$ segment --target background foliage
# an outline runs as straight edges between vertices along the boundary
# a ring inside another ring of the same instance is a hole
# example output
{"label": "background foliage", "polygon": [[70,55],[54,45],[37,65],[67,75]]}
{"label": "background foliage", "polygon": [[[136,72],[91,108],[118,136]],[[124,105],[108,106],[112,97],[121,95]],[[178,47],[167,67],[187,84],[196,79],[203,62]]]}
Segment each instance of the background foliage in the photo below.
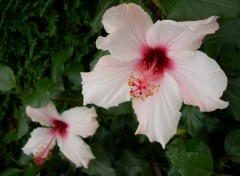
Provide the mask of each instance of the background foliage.
{"label": "background foliage", "polygon": [[[213,175],[217,176],[240,175],[240,26],[240,0],[234,0],[134,0],[16,0],[0,0],[0,7],[0,112],[0,176],[21,175],[30,176],[39,174],[53,176],[65,175],[98,176],[149,176],[153,175],[188,176],[196,175],[203,176]],[[150,143],[144,135],[134,135],[138,123],[131,107],[131,102],[124,103],[117,107],[110,108],[108,111],[102,108],[96,107],[100,126],[95,135],[85,140],[91,147],[96,158],[90,162],[88,169],[80,168],[76,169],[55,147],[52,155],[46,163],[40,167],[33,164],[32,157],[24,155],[21,149],[29,138],[31,131],[39,125],[30,121],[25,112],[26,104],[35,107],[45,106],[50,100],[54,101],[60,111],[75,106],[82,106],[81,81],[79,71],[90,71],[100,57],[105,53],[96,49],[95,44],[96,39],[100,34],[105,35],[101,21],[103,13],[111,6],[133,1],[145,9],[154,21],[161,19],[170,19],[178,21],[203,19],[213,15],[219,16],[220,29],[214,34],[206,37],[200,50],[205,52],[219,63],[229,79],[227,89],[222,98],[230,103],[228,108],[224,110],[219,110],[209,113],[201,113],[197,107],[184,105],[181,111],[182,115],[177,134],[167,145],[164,151],[159,143]]]}

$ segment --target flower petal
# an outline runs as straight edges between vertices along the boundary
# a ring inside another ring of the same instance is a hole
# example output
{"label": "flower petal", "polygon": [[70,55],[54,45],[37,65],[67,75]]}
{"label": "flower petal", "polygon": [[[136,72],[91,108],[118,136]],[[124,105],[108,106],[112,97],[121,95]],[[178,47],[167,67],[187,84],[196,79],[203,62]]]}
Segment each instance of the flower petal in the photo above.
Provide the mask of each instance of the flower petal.
{"label": "flower petal", "polygon": [[133,62],[128,63],[120,62],[115,59],[109,55],[102,57],[96,65],[93,71],[88,73],[81,73],[82,81],[82,87],[83,91],[82,92],[84,96],[84,105],[91,103],[93,103],[99,106],[107,108],[109,107],[116,106],[120,103],[130,100],[129,87],[127,83],[134,64]]}
{"label": "flower petal", "polygon": [[94,134],[99,125],[96,119],[97,115],[95,110],[94,108],[80,107],[75,107],[63,112],[61,116],[63,120],[64,121],[68,123],[69,127],[67,130],[71,133],[77,135],[79,135],[85,138]]}
{"label": "flower petal", "polygon": [[69,134],[67,138],[63,139],[61,138],[57,138],[57,142],[60,149],[63,154],[78,167],[84,166],[86,169],[88,166],[88,164],[90,160],[95,158],[90,148],[80,137],[70,134]]}
{"label": "flower petal", "polygon": [[130,5],[124,4],[122,4],[115,7],[113,7],[109,9],[105,12],[103,16],[102,23],[104,25],[104,29],[105,29],[107,33],[111,33],[115,31],[115,30],[119,28],[125,23],[126,23],[126,19],[128,18],[128,7],[131,6],[138,8],[139,7],[133,4],[128,4]]}
{"label": "flower petal", "polygon": [[107,10],[103,17],[103,23],[106,31],[110,33],[107,37],[99,37],[96,42],[97,48],[104,50],[109,50],[112,56],[120,60],[125,61],[129,61],[138,58],[142,57],[142,50],[146,43],[146,34],[151,25],[153,24],[151,19],[147,13],[139,6],[132,3],[128,4],[124,4],[111,8]]}
{"label": "flower petal", "polygon": [[48,156],[50,150],[54,147],[55,143],[55,139],[54,141],[53,138],[54,136],[51,134],[50,129],[41,127],[40,127],[36,129],[31,133],[31,136],[27,143],[25,145],[22,149],[25,154],[29,155],[32,153],[35,155],[40,152],[44,149],[46,149],[45,154],[44,152],[43,158],[47,157],[47,154]]}
{"label": "flower petal", "polygon": [[176,82],[168,73],[164,73],[164,75],[160,82],[160,86],[159,90],[156,94],[151,97],[148,97],[144,102],[140,99],[133,99],[133,107],[137,116],[139,123],[138,130],[137,128],[136,134],[146,134],[151,142],[156,141],[160,142],[163,148],[165,148],[165,145],[176,132],[178,124],[181,114],[179,111],[181,107],[182,103],[181,97],[180,93],[179,88]]}
{"label": "flower petal", "polygon": [[215,33],[215,31],[219,29],[219,26],[217,22],[218,17],[216,16],[212,16],[208,18],[203,20],[193,21],[178,22],[178,24],[182,25],[183,26],[187,26],[196,33],[197,33],[201,35],[203,35]]}
{"label": "flower petal", "polygon": [[174,60],[175,67],[172,72],[174,77],[178,83],[180,88],[184,103],[199,106],[201,111],[213,111],[216,109],[222,109],[227,107],[228,103],[223,101],[219,99],[222,95],[224,90],[226,89],[227,83],[227,78],[223,71],[216,62],[216,61],[210,58],[204,53],[199,51],[187,51],[174,52],[170,52],[169,57]]}
{"label": "flower petal", "polygon": [[154,48],[159,46],[164,47],[169,50],[175,50],[173,51],[184,50],[195,50],[199,48],[201,46],[203,38],[205,37],[205,35],[214,33],[218,28],[218,24],[216,21],[217,17],[210,17],[209,19],[192,22],[177,22],[170,20],[158,21],[153,25],[152,25],[147,34],[147,41],[148,45]]}
{"label": "flower petal", "polygon": [[26,111],[27,115],[35,122],[39,122],[41,125],[50,126],[52,125],[51,119],[54,118],[59,118],[59,115],[53,103],[49,103],[47,106],[39,108],[35,108],[28,106],[27,105]]}

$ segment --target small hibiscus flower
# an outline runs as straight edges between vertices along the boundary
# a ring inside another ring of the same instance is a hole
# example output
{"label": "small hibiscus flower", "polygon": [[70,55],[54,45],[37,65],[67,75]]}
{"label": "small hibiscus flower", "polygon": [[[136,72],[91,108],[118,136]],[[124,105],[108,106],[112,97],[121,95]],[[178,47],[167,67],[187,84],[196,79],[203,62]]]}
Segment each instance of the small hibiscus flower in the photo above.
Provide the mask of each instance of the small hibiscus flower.
{"label": "small hibiscus flower", "polygon": [[170,20],[157,21],[154,25],[149,15],[140,6],[131,3],[129,4],[124,4],[111,8],[104,13],[102,22],[108,35],[97,39],[96,45],[100,49],[109,51],[110,55],[102,56],[91,73],[81,73],[84,99],[84,104],[92,103],[107,108],[132,99],[132,105],[139,121],[139,125],[136,134],[146,134],[151,141],[159,141],[163,147],[176,132],[179,120],[181,115],[180,110],[182,103],[198,106],[201,111],[213,111],[217,109],[222,109],[228,107],[228,102],[224,102],[220,98],[226,88],[227,82],[227,77],[217,63],[202,52],[197,50],[200,46],[205,35],[214,33],[219,27],[215,15],[206,19],[197,21],[177,22]]}
{"label": "small hibiscus flower", "polygon": [[51,150],[54,146],[56,142],[59,147],[61,152],[71,161],[78,167],[84,166],[86,169],[90,160],[95,158],[92,153],[90,148],[78,135],[84,138],[94,134],[99,125],[96,119],[97,115],[94,108],[90,109],[86,107],[75,107],[63,112],[60,116],[55,108],[54,104],[50,103],[46,107],[38,108],[33,108],[28,105],[26,109],[27,115],[35,122],[37,122],[49,128],[39,127],[31,132],[31,137],[26,144],[22,149],[25,154],[30,155],[32,152],[34,156],[34,162],[38,165],[42,165],[47,159],[51,152]]}

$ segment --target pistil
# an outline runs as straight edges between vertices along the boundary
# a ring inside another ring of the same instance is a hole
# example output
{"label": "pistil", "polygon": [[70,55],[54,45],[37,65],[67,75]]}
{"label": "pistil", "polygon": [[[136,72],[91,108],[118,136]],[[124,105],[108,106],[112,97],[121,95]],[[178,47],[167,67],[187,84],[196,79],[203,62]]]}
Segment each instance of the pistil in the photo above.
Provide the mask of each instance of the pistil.
{"label": "pistil", "polygon": [[57,134],[56,134],[54,135],[53,135],[51,139],[47,145],[45,146],[43,145],[38,148],[38,150],[35,155],[33,159],[33,161],[36,165],[40,166],[48,159],[51,154],[51,147],[50,149],[51,144],[55,141],[56,137]]}

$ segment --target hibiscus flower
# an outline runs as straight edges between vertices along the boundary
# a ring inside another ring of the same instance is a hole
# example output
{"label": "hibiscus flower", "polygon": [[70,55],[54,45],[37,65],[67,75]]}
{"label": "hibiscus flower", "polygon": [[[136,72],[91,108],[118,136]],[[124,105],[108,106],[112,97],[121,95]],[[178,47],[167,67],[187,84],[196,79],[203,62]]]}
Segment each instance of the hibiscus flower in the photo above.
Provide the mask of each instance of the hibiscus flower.
{"label": "hibiscus flower", "polygon": [[179,120],[181,115],[180,110],[182,103],[190,105],[198,106],[202,112],[226,108],[229,104],[220,99],[227,85],[227,77],[219,66],[216,61],[210,58],[204,53],[197,50],[200,46],[205,35],[214,33],[219,27],[217,21],[217,17],[213,16],[206,19],[197,21],[177,22],[170,20],[157,21],[154,25],[149,15],[140,6],[131,3],[129,4],[124,4],[111,8],[104,13],[102,22],[108,35],[105,37],[100,36],[96,42],[97,48],[110,51],[110,55],[102,56],[91,73],[81,73],[84,99],[84,104],[92,103],[107,108],[132,99],[132,105],[137,117],[139,124],[136,134],[146,134],[151,142],[156,141],[160,142],[163,147],[176,132]]}
{"label": "hibiscus flower", "polygon": [[61,115],[59,115],[53,103],[49,103],[46,107],[38,108],[34,108],[27,106],[26,110],[27,114],[33,122],[38,122],[42,125],[46,126],[49,128],[39,127],[31,132],[31,137],[26,144],[22,149],[25,154],[30,155],[32,152],[34,156],[34,162],[38,165],[42,165],[47,159],[51,152],[51,150],[54,146],[56,142],[59,147],[61,152],[71,161],[78,167],[84,166],[86,169],[90,160],[95,158],[90,148],[78,135],[84,138],[94,134],[99,125],[96,119],[96,113],[94,108],[90,109],[86,107],[75,107],[63,112]]}

